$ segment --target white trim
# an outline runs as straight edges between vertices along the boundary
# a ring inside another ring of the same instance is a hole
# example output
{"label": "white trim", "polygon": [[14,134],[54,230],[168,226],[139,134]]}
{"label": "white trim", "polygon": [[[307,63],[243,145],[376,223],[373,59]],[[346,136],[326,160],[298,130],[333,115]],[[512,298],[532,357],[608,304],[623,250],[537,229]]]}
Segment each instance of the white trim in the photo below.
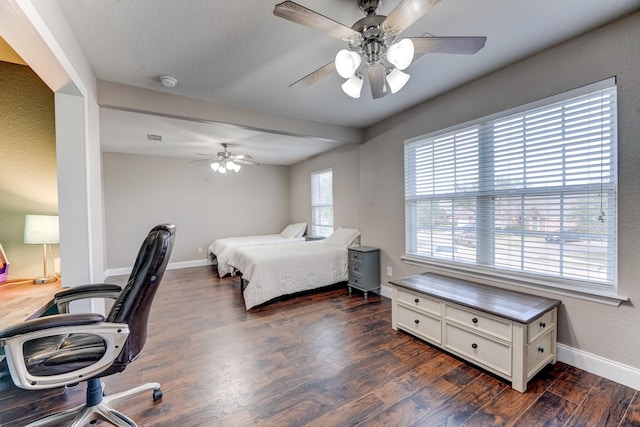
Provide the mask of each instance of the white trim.
{"label": "white trim", "polygon": [[[205,259],[200,259],[198,260],[185,261],[179,262],[169,263],[166,268],[168,270],[180,269],[196,267],[212,265],[212,261]],[[133,266],[129,267],[125,267],[110,269],[105,270],[104,275],[106,277],[110,277],[123,275],[127,275],[131,273]]]}
{"label": "white trim", "polygon": [[546,292],[614,306],[618,306],[623,302],[629,301],[629,297],[612,292],[600,291],[594,289],[573,287],[556,282],[530,278],[523,275],[508,274],[508,272],[490,271],[475,265],[456,265],[438,261],[432,262],[424,258],[404,254],[400,259],[407,264],[424,267],[430,271],[466,280],[470,280],[497,287],[517,287],[535,291]]}
{"label": "white trim", "polygon": [[392,288],[388,286],[384,285],[381,285],[381,295],[390,299],[392,298]]}
{"label": "white trim", "polygon": [[640,369],[636,368],[611,360],[559,343],[557,345],[557,359],[562,362],[613,381],[640,391]]}

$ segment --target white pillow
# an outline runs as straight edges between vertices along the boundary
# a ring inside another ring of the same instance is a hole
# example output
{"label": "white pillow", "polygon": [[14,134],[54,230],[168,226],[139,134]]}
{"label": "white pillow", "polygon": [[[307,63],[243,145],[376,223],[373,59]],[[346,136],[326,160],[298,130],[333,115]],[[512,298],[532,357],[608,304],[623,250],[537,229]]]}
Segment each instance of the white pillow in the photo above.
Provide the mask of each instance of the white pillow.
{"label": "white pillow", "polygon": [[325,244],[346,248],[352,244],[360,235],[360,231],[356,229],[350,229],[340,227],[336,230],[329,236],[322,241]]}
{"label": "white pillow", "polygon": [[303,235],[306,229],[307,223],[294,223],[296,224],[291,224],[289,225],[280,233],[282,237],[292,238],[293,237],[299,237]]}

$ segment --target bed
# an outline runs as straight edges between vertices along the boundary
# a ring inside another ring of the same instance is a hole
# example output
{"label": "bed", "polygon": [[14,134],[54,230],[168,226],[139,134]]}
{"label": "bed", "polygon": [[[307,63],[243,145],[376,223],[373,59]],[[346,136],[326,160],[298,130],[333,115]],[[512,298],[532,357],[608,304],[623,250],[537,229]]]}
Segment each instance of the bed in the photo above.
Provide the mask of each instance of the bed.
{"label": "bed", "polygon": [[234,250],[228,260],[230,265],[242,272],[243,293],[246,310],[281,296],[319,288],[347,281],[348,277],[348,247],[358,240],[360,232],[354,229],[340,228],[324,240],[264,246],[247,246]]}
{"label": "bed", "polygon": [[228,274],[232,274],[236,271],[228,264],[227,260],[232,251],[240,247],[279,244],[285,243],[300,242],[305,240],[304,235],[307,227],[307,223],[293,223],[284,228],[282,232],[278,234],[259,235],[223,238],[214,240],[208,249],[208,255],[210,259],[216,260],[219,276],[223,277]]}

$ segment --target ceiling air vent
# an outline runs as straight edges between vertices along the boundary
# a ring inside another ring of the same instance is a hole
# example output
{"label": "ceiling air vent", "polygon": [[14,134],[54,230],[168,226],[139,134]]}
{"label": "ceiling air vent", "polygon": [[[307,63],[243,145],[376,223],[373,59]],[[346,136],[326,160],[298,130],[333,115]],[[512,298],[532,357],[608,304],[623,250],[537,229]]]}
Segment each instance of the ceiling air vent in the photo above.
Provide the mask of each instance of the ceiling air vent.
{"label": "ceiling air vent", "polygon": [[162,141],[162,135],[148,134],[147,135],[147,139],[150,141]]}

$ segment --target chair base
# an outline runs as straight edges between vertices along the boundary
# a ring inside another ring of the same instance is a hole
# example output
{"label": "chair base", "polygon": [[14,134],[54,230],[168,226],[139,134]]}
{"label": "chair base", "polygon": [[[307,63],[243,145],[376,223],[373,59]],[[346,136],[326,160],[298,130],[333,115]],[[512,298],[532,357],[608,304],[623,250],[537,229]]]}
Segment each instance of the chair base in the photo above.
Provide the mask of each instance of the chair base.
{"label": "chair base", "polygon": [[26,427],[34,427],[55,426],[61,423],[72,421],[71,427],[82,427],[94,420],[100,420],[105,421],[119,427],[137,427],[136,423],[124,414],[114,409],[110,406],[113,402],[147,391],[153,391],[154,402],[162,397],[161,387],[159,383],[147,383],[129,390],[104,397],[102,401],[92,406],[82,405],[54,414],[44,417],[26,425]]}

